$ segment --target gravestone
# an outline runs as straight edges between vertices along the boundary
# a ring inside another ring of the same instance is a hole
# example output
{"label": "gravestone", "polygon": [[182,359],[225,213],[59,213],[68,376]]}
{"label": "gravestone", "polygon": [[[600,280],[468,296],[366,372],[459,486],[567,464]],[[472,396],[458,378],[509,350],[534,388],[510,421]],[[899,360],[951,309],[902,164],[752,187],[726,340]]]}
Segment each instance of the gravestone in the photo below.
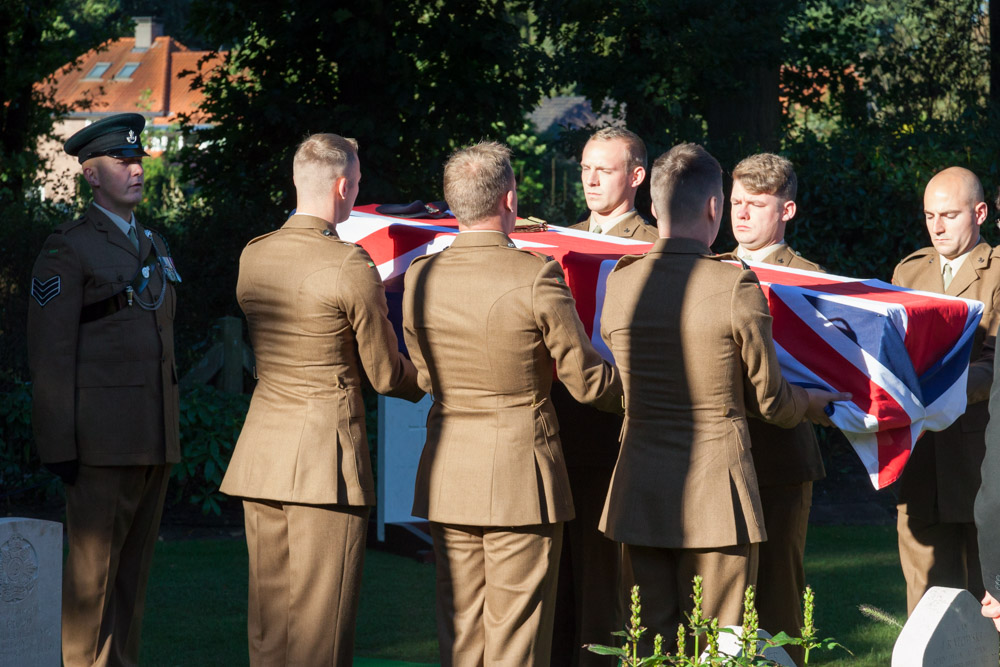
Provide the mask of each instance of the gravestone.
{"label": "gravestone", "polygon": [[[764,648],[766,639],[770,639],[772,635],[762,629],[758,629],[757,634],[758,638],[757,647],[758,653],[763,649],[763,657],[783,667],[796,667],[794,662],[782,646],[771,646]],[[743,657],[740,639],[743,632],[742,626],[725,626],[735,634],[720,632],[718,647],[720,655],[725,655],[735,657]],[[702,658],[708,658],[707,651],[702,654]]]}
{"label": "gravestone", "polygon": [[58,667],[61,663],[61,591],[62,569],[62,523],[22,518],[0,518],[0,664],[22,667]]}
{"label": "gravestone", "polygon": [[892,656],[892,667],[997,667],[1000,643],[997,631],[992,621],[980,614],[981,604],[967,590],[941,587],[932,587],[923,597],[913,611],[896,641]]}

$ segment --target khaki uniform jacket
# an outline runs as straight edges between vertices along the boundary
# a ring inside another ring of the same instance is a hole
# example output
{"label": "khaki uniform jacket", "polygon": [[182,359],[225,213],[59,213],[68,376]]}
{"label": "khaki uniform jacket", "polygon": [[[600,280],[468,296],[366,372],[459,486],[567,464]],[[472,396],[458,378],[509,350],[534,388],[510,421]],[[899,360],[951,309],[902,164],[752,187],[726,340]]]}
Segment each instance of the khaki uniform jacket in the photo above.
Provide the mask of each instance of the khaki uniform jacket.
{"label": "khaki uniform jacket", "polygon": [[361,389],[363,371],[378,392],[416,401],[423,395],[416,386],[413,365],[398,352],[397,339],[388,318],[383,282],[368,255],[360,246],[340,240],[323,219],[295,214],[278,230],[252,240],[242,252],[236,297],[247,318],[258,378],[250,408],[221,488],[224,493],[251,498],[309,504],[372,505],[375,500]]}
{"label": "khaki uniform jacket", "polygon": [[892,283],[904,287],[978,300],[984,303],[985,308],[973,342],[967,389],[969,404],[965,413],[953,425],[941,432],[926,432],[916,444],[899,481],[899,503],[905,503],[908,515],[932,521],[966,523],[974,522],[974,501],[980,482],[980,470],[985,450],[985,430],[989,416],[987,400],[991,389],[997,319],[1000,315],[1000,252],[982,241],[971,252],[953,279],[948,290],[944,290],[939,254],[930,246],[903,258],[894,271]]}
{"label": "khaki uniform jacket", "polygon": [[[659,238],[657,227],[650,224],[633,209],[630,215],[622,220],[609,231],[606,235],[622,238],[631,238],[639,241],[654,242]],[[590,227],[590,219],[570,226],[571,229],[588,231]]]}
{"label": "khaki uniform jacket", "polygon": [[[617,445],[621,430],[622,417],[608,413],[596,413],[592,407],[582,405],[573,399],[564,388],[558,385],[553,387],[552,398],[559,416],[561,440],[569,445],[563,448],[567,466],[572,469],[579,467],[598,467],[610,470],[617,460],[618,450]],[[641,241],[654,242],[659,238],[656,227],[648,223],[633,210],[632,215],[613,227],[606,235],[621,238],[631,238]],[[576,230],[588,231],[589,220],[570,226]]]}
{"label": "khaki uniform jacket", "polygon": [[139,251],[109,218],[92,204],[81,218],[58,226],[46,241],[32,271],[33,291],[39,298],[29,298],[28,325],[28,348],[33,390],[33,428],[41,460],[50,463],[74,460],[90,466],[155,465],[180,461],[178,390],[174,357],[173,324],[176,307],[175,290],[157,266],[151,274],[148,288],[139,297],[150,302],[165,290],[161,306],[155,312],[142,309],[138,303],[96,320],[81,324],[81,310],[124,291],[155,244],[162,258],[169,252],[157,235],[147,238],[144,227],[137,223]]}
{"label": "khaki uniform jacket", "polygon": [[[758,419],[750,419],[748,423],[754,463],[760,487],[780,486],[818,480],[825,477],[825,469],[813,425],[805,421],[790,429],[784,429]],[[782,245],[765,259],[763,263],[810,271],[825,272],[821,266],[806,259],[786,245]]]}
{"label": "khaki uniform jacket", "polygon": [[711,548],[759,542],[766,539],[747,426],[747,408],[786,428],[800,423],[809,404],[806,391],[783,380],[771,337],[771,319],[764,296],[753,273],[717,260],[706,245],[690,239],[660,239],[645,256],[624,256],[608,279],[602,319],[602,334],[613,353],[623,381],[627,409],[620,452],[600,526],[609,538],[629,544],[666,548]]}
{"label": "khaki uniform jacket", "polygon": [[413,514],[436,522],[481,526],[517,526],[566,521],[575,515],[558,432],[559,426],[549,398],[554,363],[559,377],[576,399],[606,410],[621,410],[621,383],[613,367],[602,360],[587,337],[558,262],[518,248],[502,232],[461,232],[448,250],[414,260],[405,275],[404,330],[407,346],[418,372],[420,387],[433,395],[434,403],[427,418],[427,438],[417,473]]}

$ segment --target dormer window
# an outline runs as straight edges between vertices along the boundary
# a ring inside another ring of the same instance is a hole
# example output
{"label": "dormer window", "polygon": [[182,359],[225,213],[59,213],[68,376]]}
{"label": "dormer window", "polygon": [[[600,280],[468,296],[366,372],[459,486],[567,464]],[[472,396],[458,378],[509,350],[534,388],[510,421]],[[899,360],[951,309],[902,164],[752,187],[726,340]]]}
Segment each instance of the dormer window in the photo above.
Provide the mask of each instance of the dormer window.
{"label": "dormer window", "polygon": [[87,81],[100,80],[110,67],[112,63],[108,62],[98,62],[82,80]]}
{"label": "dormer window", "polygon": [[139,66],[140,63],[136,62],[127,62],[114,77],[115,80],[130,80],[132,76]]}

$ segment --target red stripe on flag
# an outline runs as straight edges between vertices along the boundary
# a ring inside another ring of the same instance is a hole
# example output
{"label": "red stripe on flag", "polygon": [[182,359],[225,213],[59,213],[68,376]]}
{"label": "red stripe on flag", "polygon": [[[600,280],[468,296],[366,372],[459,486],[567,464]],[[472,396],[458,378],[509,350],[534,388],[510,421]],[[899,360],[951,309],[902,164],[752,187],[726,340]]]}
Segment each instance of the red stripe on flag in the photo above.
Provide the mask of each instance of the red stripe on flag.
{"label": "red stripe on flag", "polygon": [[893,483],[899,478],[912,450],[911,436],[909,426],[885,430],[881,430],[876,433],[878,463],[879,467],[877,488],[881,489]]}
{"label": "red stripe on flag", "polygon": [[788,271],[753,268],[761,282],[798,286],[827,294],[860,298],[882,303],[890,303],[903,306],[906,310],[908,322],[904,343],[913,366],[918,376],[923,374],[939,360],[942,350],[953,347],[961,338],[968,315],[968,308],[965,303],[957,300],[938,298],[928,294],[882,288],[863,281],[833,281],[817,276],[804,276]]}
{"label": "red stripe on flag", "polygon": [[799,318],[797,314],[771,290],[766,290],[769,308],[774,319],[773,333],[776,342],[835,390],[850,392],[853,396],[852,402],[865,412],[876,417],[881,427],[891,427],[905,426],[911,423],[911,419],[904,409],[885,390],[852,364],[846,363],[837,351]]}

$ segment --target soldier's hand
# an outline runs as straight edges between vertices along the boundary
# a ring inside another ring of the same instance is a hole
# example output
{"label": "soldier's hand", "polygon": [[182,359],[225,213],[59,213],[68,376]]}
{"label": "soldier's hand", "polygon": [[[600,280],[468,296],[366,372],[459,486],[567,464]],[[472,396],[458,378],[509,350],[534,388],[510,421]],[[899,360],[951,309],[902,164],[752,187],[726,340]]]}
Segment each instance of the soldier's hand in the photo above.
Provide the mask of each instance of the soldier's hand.
{"label": "soldier's hand", "polygon": [[79,463],[77,459],[73,460],[44,464],[46,468],[54,474],[61,478],[65,485],[73,485],[77,478],[79,470]]}
{"label": "soldier's hand", "polygon": [[988,592],[987,592],[981,602],[982,606],[981,612],[983,616],[991,619],[1000,632],[1000,603]]}
{"label": "soldier's hand", "polygon": [[852,394],[843,392],[831,392],[814,388],[806,388],[809,398],[809,406],[806,411],[805,418],[814,423],[827,426],[833,425],[830,419],[833,413],[833,402],[842,401],[848,401],[852,399]]}

